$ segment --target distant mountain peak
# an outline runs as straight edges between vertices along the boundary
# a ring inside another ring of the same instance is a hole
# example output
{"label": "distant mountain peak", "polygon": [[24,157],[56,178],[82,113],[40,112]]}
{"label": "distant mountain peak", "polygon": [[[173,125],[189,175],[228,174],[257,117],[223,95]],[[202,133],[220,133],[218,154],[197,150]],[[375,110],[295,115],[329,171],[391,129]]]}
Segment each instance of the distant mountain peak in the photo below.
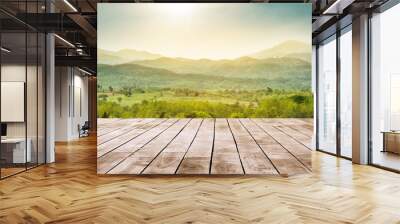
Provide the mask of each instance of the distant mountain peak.
{"label": "distant mountain peak", "polygon": [[155,59],[164,57],[163,55],[151,53],[150,52],[132,49],[123,49],[116,51],[104,50],[99,48],[98,51],[98,57],[99,63],[104,64],[121,64],[133,61],[149,60],[153,60]]}
{"label": "distant mountain peak", "polygon": [[311,45],[300,41],[292,40],[288,40],[274,46],[270,48],[262,50],[253,54],[247,56],[257,59],[275,58],[288,57],[294,57],[308,61],[311,59],[308,59],[308,55],[311,55]]}

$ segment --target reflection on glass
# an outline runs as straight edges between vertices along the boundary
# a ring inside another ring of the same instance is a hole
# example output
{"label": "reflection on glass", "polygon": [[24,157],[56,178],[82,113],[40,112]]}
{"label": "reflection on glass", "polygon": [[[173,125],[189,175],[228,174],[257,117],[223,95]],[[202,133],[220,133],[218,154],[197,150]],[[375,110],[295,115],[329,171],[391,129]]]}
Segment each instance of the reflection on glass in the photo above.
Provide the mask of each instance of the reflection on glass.
{"label": "reflection on glass", "polygon": [[398,55],[400,51],[400,43],[399,45],[400,34],[397,29],[392,28],[397,27],[400,20],[400,5],[396,5],[390,9],[380,14],[375,15],[372,19],[372,55],[372,63],[371,98],[372,142],[372,163],[392,169],[400,170],[400,133],[395,131],[400,131],[400,107],[399,103],[400,87],[400,64],[398,59]]}
{"label": "reflection on glass", "polygon": [[351,30],[350,30],[340,36],[340,70],[341,68],[340,77],[340,110],[341,132],[341,145],[340,149],[341,151],[341,155],[350,158],[352,157],[352,34]]}
{"label": "reflection on glass", "polygon": [[28,148],[31,152],[29,161],[27,164],[28,169],[37,165],[37,115],[37,85],[38,73],[37,64],[38,60],[37,53],[37,33],[33,32],[29,32],[27,35],[27,60],[27,100],[26,98],[27,104],[27,140]]}
{"label": "reflection on glass", "polygon": [[27,161],[30,161],[30,152],[29,143],[27,146],[26,137],[25,106],[26,74],[26,52],[25,33],[2,33],[1,38],[1,43],[3,48],[6,47],[9,51],[2,51],[1,64],[1,121],[5,130],[2,136],[1,144],[2,178],[25,170]]}
{"label": "reflection on glass", "polygon": [[[0,147],[0,179],[36,166],[45,162],[45,69],[45,35],[29,28],[22,23],[19,23],[7,15],[0,12],[0,17],[5,21],[14,21],[13,26],[13,30],[0,29],[1,58],[0,62],[1,70],[1,121],[2,137]],[[45,13],[45,0],[39,1],[20,2],[10,1],[7,2],[1,1],[0,6],[6,7],[13,10],[15,14],[21,15],[26,12],[31,13]]]}
{"label": "reflection on glass", "polygon": [[45,35],[39,32],[38,37],[38,68],[37,66],[38,72],[37,83],[38,97],[37,99],[38,103],[37,107],[38,109],[37,113],[38,117],[38,121],[37,125],[38,130],[37,143],[38,152],[37,161],[39,165],[45,163],[45,98],[45,61],[46,57],[45,48]]}
{"label": "reflection on glass", "polygon": [[319,149],[332,153],[336,153],[336,41],[334,36],[332,39],[326,43],[319,46],[318,51],[318,64],[319,62],[318,71],[318,113],[319,117],[318,128],[318,138]]}

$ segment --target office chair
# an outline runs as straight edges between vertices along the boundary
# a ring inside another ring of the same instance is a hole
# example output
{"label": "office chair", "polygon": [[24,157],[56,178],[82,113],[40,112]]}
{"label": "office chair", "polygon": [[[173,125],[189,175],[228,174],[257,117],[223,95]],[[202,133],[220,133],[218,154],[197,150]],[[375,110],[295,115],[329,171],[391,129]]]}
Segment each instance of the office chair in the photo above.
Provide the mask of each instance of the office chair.
{"label": "office chair", "polygon": [[89,131],[90,127],[89,121],[85,121],[84,125],[81,127],[80,128],[78,124],[79,134],[79,138],[83,137],[87,137],[89,135]]}

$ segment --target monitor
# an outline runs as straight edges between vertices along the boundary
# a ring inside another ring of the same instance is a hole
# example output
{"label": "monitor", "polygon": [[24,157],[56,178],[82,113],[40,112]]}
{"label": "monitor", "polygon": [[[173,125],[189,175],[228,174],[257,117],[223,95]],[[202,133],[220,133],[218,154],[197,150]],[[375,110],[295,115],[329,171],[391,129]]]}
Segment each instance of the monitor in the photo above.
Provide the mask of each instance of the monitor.
{"label": "monitor", "polygon": [[7,124],[3,123],[1,123],[1,136],[7,136]]}

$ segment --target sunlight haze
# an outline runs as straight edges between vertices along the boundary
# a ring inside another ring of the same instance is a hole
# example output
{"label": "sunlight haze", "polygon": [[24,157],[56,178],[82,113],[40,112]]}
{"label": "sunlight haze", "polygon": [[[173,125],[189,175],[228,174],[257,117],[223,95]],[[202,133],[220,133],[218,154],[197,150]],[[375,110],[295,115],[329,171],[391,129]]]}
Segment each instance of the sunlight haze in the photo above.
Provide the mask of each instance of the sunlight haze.
{"label": "sunlight haze", "polygon": [[211,59],[232,59],[251,54],[267,49],[288,40],[294,40],[303,42],[311,45],[311,7],[307,4],[274,4],[252,3],[233,4],[165,3],[113,4],[99,4],[98,11],[98,48],[111,51],[116,51],[124,49],[131,49],[149,52],[169,57],[178,57],[194,59],[206,58]]}

